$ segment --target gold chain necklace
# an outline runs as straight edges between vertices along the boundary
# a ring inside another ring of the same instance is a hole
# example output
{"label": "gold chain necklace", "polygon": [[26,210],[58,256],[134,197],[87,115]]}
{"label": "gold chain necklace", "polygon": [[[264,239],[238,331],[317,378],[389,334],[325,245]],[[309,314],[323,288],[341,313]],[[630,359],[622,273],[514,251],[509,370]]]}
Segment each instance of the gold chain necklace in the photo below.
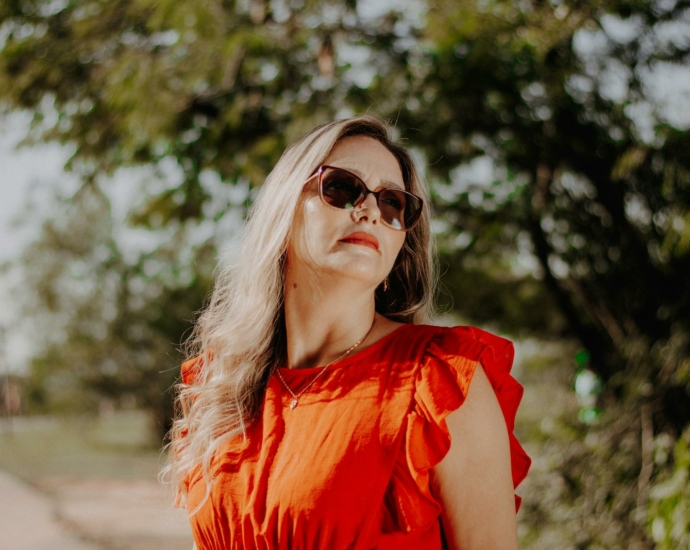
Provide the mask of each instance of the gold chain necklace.
{"label": "gold chain necklace", "polygon": [[297,406],[299,402],[299,399],[316,381],[326,370],[331,365],[339,361],[355,349],[367,338],[374,326],[376,319],[374,315],[374,320],[367,333],[362,338],[349,348],[340,356],[323,367],[316,375],[306,387],[297,394],[296,395],[284,379],[278,368],[276,371],[277,375],[285,387],[292,396],[293,398],[290,404],[290,410],[294,410]]}

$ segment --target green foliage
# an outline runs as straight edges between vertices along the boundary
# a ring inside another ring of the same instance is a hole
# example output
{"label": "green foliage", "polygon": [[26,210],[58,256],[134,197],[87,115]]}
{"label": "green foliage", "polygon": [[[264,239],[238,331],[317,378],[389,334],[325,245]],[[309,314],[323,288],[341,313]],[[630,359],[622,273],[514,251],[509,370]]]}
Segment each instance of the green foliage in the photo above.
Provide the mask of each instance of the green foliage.
{"label": "green foliage", "polygon": [[[681,541],[687,527],[673,515],[685,509],[685,494],[661,489],[682,476],[682,450],[676,462],[653,462],[653,441],[675,442],[690,422],[690,326],[690,123],[668,113],[650,86],[664,71],[686,68],[690,45],[668,31],[687,28],[688,2],[589,1],[571,2],[432,0],[418,6],[404,3],[378,15],[365,15],[373,4],[334,0],[326,2],[91,0],[64,1],[13,0],[0,6],[0,106],[31,110],[35,120],[28,140],[68,142],[76,151],[68,166],[80,174],[85,187],[44,226],[43,234],[24,257],[28,288],[36,289],[27,306],[46,339],[33,364],[32,392],[40,406],[93,408],[97,397],[134,393],[144,405],[161,411],[160,427],[170,418],[168,389],[180,358],[175,351],[210,285],[216,253],[214,241],[194,238],[194,230],[206,223],[220,227],[236,209],[246,207],[285,145],[318,122],[371,109],[395,122],[400,137],[420,155],[431,183],[437,215],[434,227],[443,253],[444,283],[441,305],[476,323],[491,323],[515,334],[576,338],[589,354],[589,367],[604,383],[598,422],[585,427],[574,420],[578,409],[564,409],[560,417],[543,410],[549,430],[533,430],[538,488],[525,505],[530,547],[648,547],[652,540]],[[129,224],[167,238],[159,248],[130,259],[115,236],[104,190],[107,178],[123,167],[145,165],[163,169],[171,160],[180,170],[179,184],[140,193]],[[228,196],[239,191],[242,200],[223,202],[204,178],[211,177]],[[567,378],[575,372],[575,362],[557,366]],[[562,526],[567,536],[559,538],[543,525]],[[61,404],[50,402],[56,387],[62,390]]]}
{"label": "green foliage", "polygon": [[[140,406],[155,411],[157,425],[161,435],[167,431],[172,413],[170,389],[179,375],[179,366],[182,356],[177,349],[210,287],[210,279],[202,274],[211,274],[215,251],[210,246],[198,246],[185,255],[181,245],[185,239],[185,230],[181,229],[152,253],[142,253],[129,264],[113,239],[109,201],[93,183],[85,187],[68,202],[57,202],[53,215],[44,225],[40,239],[30,245],[24,253],[23,266],[27,285],[35,291],[25,302],[26,313],[43,336],[36,349],[28,382],[29,406],[36,412],[95,412],[102,397],[117,400],[125,396],[134,397]],[[190,269],[188,263],[200,267],[198,272]]]}
{"label": "green foliage", "polygon": [[[233,182],[242,176],[258,186],[289,141],[305,129],[334,116],[334,106],[326,99],[323,89],[335,94],[336,82],[329,75],[328,28],[323,33],[310,28],[310,19],[320,20],[328,7],[345,13],[351,10],[314,4],[298,9],[288,4],[271,12],[263,2],[237,3],[214,0],[202,3],[171,1],[156,2],[127,0],[108,1],[87,0],[58,3],[17,1],[0,13],[5,39],[0,60],[0,101],[34,111],[35,139],[56,140],[77,145],[72,165],[77,165],[87,174],[112,174],[118,167],[157,162],[166,157],[175,158],[185,172],[184,197],[174,218],[200,217],[203,198],[197,179],[199,172],[208,167],[218,172],[224,181]],[[58,112],[53,125],[45,120],[51,108]],[[321,51],[321,69],[313,57]]]}
{"label": "green foliage", "polygon": [[671,462],[671,467],[658,476],[650,491],[649,509],[650,527],[653,539],[657,544],[657,548],[664,550],[686,549],[690,547],[690,427],[684,432],[675,445],[672,456],[668,453],[670,440],[663,434],[658,437],[656,443],[656,461],[661,464]]}
{"label": "green foliage", "polygon": [[[412,72],[410,94],[423,99],[399,117],[403,126],[419,128],[413,139],[433,162],[429,168],[448,185],[437,187],[451,247],[458,233],[472,248],[462,263],[488,256],[494,259],[526,250],[537,258],[544,283],[572,329],[591,352],[594,366],[606,381],[625,367],[625,341],[643,334],[655,339],[668,337],[676,323],[688,330],[688,254],[682,252],[680,233],[688,232],[683,221],[689,207],[687,156],[677,145],[690,143],[690,134],[663,122],[657,114],[657,133],[651,138],[643,136],[632,113],[634,105],[647,101],[641,80],[642,66],[652,70],[661,58],[672,64],[682,60],[681,50],[668,54],[661,29],[662,22],[680,16],[685,8],[679,4],[669,11],[627,2],[561,4],[527,3],[517,10],[513,2],[430,2],[425,50],[419,48],[417,64],[424,69]],[[633,27],[630,40],[621,43],[605,24]],[[606,92],[607,78],[622,80],[626,94],[615,98]],[[636,73],[607,74],[606,65],[636,67]],[[503,279],[510,279],[510,270],[503,269]]]}
{"label": "green foliage", "polygon": [[575,342],[552,344],[538,342],[532,351],[521,351],[522,361],[517,364],[518,374],[526,389],[518,418],[517,432],[533,459],[532,469],[524,485],[518,491],[523,499],[518,521],[521,547],[537,550],[548,550],[554,548],[602,548],[650,548],[644,520],[636,511],[642,489],[639,479],[643,457],[640,441],[640,410],[636,403],[629,402],[623,407],[612,407],[605,395],[600,402],[604,412],[593,424],[578,422],[579,401],[572,389],[575,379],[572,369],[577,360],[578,348]]}
{"label": "green foliage", "polygon": [[511,275],[508,267],[499,265],[488,265],[486,261],[479,263],[472,262],[468,257],[472,252],[457,251],[451,254],[441,254],[441,264],[444,272],[443,283],[438,302],[442,311],[449,310],[467,318],[480,325],[492,325],[504,332],[518,336],[560,334],[565,331],[566,322],[560,314],[552,298],[542,284],[532,276],[528,275],[519,276]]}

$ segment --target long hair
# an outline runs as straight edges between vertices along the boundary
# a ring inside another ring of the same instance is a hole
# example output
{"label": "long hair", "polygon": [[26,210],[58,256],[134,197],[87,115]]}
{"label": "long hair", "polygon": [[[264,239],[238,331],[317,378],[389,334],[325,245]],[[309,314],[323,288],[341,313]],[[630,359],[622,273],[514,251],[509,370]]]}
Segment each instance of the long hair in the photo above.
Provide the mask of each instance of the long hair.
{"label": "long hair", "polygon": [[223,442],[246,433],[246,426],[256,418],[268,379],[278,365],[286,360],[286,333],[283,311],[284,262],[295,214],[305,181],[326,158],[339,141],[351,136],[367,136],[377,140],[393,154],[399,163],[406,189],[424,199],[424,209],[418,224],[406,234],[405,242],[388,277],[389,287],[385,293],[380,285],[375,294],[376,310],[386,317],[408,323],[430,323],[433,319],[433,302],[436,280],[435,250],[430,230],[429,196],[409,153],[391,140],[389,127],[380,119],[370,116],[362,116],[321,125],[291,144],[281,157],[265,181],[257,199],[251,208],[237,255],[219,275],[208,305],[197,321],[185,349],[189,359],[196,358],[199,366],[193,383],[177,385],[177,415],[170,434],[168,463],[161,474],[178,490],[178,506],[186,502],[186,477],[199,465],[206,483],[206,499],[211,491],[211,458]]}

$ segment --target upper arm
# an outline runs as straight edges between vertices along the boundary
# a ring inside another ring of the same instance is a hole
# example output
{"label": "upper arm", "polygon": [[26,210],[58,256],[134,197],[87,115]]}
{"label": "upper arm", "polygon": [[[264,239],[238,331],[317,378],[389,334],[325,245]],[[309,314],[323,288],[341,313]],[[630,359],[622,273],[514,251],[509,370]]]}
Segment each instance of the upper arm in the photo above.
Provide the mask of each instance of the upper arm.
{"label": "upper arm", "polygon": [[482,367],[478,364],[470,384],[466,399],[461,407],[449,414],[446,420],[451,438],[451,447],[444,459],[432,471],[432,489],[443,506],[442,519],[445,536],[450,548],[466,550],[518,549],[514,493],[511,470],[509,438],[504,417],[493,389]]}

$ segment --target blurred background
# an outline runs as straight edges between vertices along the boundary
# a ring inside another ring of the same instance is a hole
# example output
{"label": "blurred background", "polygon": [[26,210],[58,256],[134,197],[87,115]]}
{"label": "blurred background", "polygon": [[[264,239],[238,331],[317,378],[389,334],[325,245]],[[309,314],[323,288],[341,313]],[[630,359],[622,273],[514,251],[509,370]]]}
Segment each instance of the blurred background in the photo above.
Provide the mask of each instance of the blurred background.
{"label": "blurred background", "polygon": [[[178,351],[211,287],[215,267],[239,236],[247,209],[278,156],[292,140],[319,123],[369,111],[394,123],[397,137],[412,149],[432,189],[443,276],[439,304],[448,323],[476,324],[516,341],[515,375],[526,389],[516,431],[535,463],[520,492],[519,534],[523,549],[690,549],[690,2],[679,0],[514,0],[4,0],[0,5],[0,262],[0,483],[18,510],[25,496],[72,548],[130,549],[191,547],[186,517],[170,510],[169,496],[156,480],[182,355]],[[19,526],[2,513],[0,538]],[[24,533],[37,536],[38,519]]]}

